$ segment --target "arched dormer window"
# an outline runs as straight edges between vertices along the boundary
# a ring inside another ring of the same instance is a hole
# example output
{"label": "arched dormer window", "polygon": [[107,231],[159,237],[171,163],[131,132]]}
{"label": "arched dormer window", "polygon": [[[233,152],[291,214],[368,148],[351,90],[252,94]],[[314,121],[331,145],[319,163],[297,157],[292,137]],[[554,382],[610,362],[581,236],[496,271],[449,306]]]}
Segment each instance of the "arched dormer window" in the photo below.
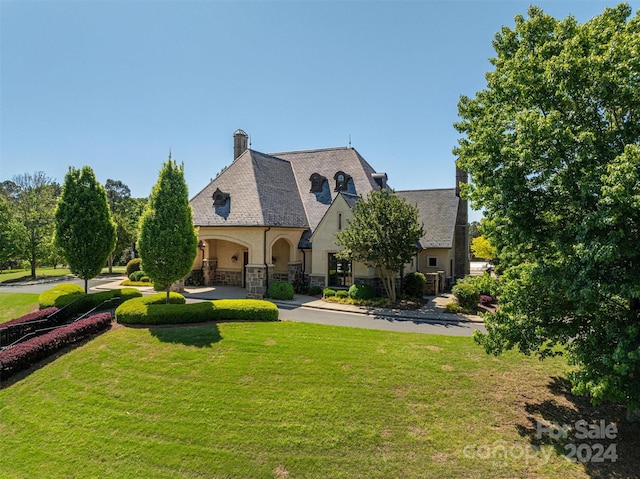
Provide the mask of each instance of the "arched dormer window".
{"label": "arched dormer window", "polygon": [[311,186],[310,192],[313,193],[319,193],[323,191],[324,182],[326,181],[326,177],[323,176],[317,173],[313,173],[310,178]]}
{"label": "arched dormer window", "polygon": [[213,205],[216,206],[225,206],[230,196],[229,193],[222,192],[218,187],[215,192],[213,194]]}
{"label": "arched dormer window", "polygon": [[350,176],[342,171],[338,171],[334,176],[334,178],[336,182],[335,190],[333,191],[346,191],[348,186],[348,183],[351,178]]}

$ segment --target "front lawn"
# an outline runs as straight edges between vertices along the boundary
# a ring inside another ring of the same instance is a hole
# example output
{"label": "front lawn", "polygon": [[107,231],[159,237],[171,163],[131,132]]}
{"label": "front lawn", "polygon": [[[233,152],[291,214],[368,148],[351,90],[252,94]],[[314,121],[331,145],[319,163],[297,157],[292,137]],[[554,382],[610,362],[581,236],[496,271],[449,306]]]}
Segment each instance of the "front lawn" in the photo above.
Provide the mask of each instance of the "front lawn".
{"label": "front lawn", "polygon": [[[289,322],[268,323],[228,323],[183,327],[129,328],[120,326],[0,389],[0,469],[6,478],[42,477],[177,478],[362,478],[557,477],[586,478],[601,470],[607,473],[638,470],[638,430],[619,426],[618,463],[587,465],[569,463],[550,446],[548,463],[542,454],[518,457],[534,440],[536,419],[561,422],[574,421],[590,411],[589,419],[618,420],[617,408],[594,409],[566,394],[565,365],[560,359],[543,362],[511,354],[498,358],[488,357],[467,338],[398,333]],[[498,451],[502,444],[509,452],[505,458],[484,453]]]}
{"label": "front lawn", "polygon": [[25,315],[38,309],[38,294],[26,293],[0,293],[0,323],[2,323]]}

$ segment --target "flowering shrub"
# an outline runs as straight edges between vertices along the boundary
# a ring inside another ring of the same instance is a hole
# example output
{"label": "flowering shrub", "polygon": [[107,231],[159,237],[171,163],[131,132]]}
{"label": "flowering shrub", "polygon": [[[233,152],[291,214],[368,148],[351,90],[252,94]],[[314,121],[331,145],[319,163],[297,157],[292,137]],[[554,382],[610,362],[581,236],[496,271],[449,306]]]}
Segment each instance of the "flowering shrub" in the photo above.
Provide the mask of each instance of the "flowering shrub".
{"label": "flowering shrub", "polygon": [[45,358],[57,351],[91,336],[104,331],[110,326],[112,318],[110,313],[100,313],[59,328],[11,347],[0,352],[0,379],[4,380],[11,375],[29,367],[36,362]]}

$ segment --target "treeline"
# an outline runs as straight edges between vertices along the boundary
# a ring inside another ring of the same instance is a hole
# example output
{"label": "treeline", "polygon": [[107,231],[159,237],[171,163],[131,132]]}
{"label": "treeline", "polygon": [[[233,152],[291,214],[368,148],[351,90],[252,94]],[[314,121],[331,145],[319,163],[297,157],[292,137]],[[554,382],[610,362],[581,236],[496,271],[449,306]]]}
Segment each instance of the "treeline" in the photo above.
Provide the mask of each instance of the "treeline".
{"label": "treeline", "polygon": [[[66,263],[63,252],[54,244],[55,216],[56,206],[62,190],[61,185],[40,170],[32,174],[25,173],[0,183],[0,269],[30,268],[32,278],[36,277],[36,267],[53,266]],[[120,181],[108,179],[104,186],[111,215],[117,229],[117,244],[109,259],[109,266],[125,264],[133,256],[138,234],[138,221],[147,202],[147,198],[133,198],[128,186]]]}

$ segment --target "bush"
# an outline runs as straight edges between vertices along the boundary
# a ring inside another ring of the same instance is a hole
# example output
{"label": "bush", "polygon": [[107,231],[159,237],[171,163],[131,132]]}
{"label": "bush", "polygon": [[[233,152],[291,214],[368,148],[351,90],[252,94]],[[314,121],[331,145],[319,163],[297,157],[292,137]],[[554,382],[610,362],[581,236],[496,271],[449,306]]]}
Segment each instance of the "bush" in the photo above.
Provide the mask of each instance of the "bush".
{"label": "bush", "polygon": [[348,291],[344,290],[337,290],[335,296],[338,298],[343,299],[348,298]]}
{"label": "bush", "polygon": [[307,295],[309,291],[310,287],[310,286],[309,282],[302,280],[298,280],[294,281],[293,286],[295,294],[300,294]]}
{"label": "bush", "polygon": [[480,293],[478,289],[474,284],[468,283],[461,283],[453,286],[452,291],[456,298],[460,307],[466,310],[474,310],[477,306],[480,300]]}
{"label": "bush", "polygon": [[323,290],[320,286],[312,285],[314,286],[310,286],[307,294],[311,296],[316,296],[322,294]]}
{"label": "bush", "polygon": [[324,298],[332,297],[336,295],[336,291],[330,288],[324,288],[322,293]]}
{"label": "bush", "polygon": [[157,300],[150,301],[145,297],[131,300],[119,306],[116,312],[116,318],[119,323],[126,324],[144,324],[149,325],[194,323],[219,320],[239,320],[274,321],[278,319],[279,312],[275,304],[267,301],[250,299],[233,299],[184,304],[173,303],[169,304],[160,304]]}
{"label": "bush", "polygon": [[497,278],[492,276],[491,274],[485,271],[482,275],[474,276],[467,276],[460,280],[458,280],[456,284],[471,284],[476,287],[481,295],[491,296],[495,299],[499,294],[499,282]]}
{"label": "bush", "polygon": [[293,299],[294,295],[294,288],[290,283],[282,281],[277,281],[270,284],[268,288],[267,295],[270,298],[278,300],[288,300]]}
{"label": "bush", "polygon": [[348,291],[348,297],[355,300],[367,300],[371,299],[375,297],[375,291],[373,287],[367,284],[352,284]]}
{"label": "bush", "polygon": [[149,277],[145,275],[146,276],[142,276],[139,281],[145,283],[150,283],[151,281]]}
{"label": "bush", "polygon": [[417,272],[413,272],[408,274],[404,277],[403,290],[405,295],[411,298],[421,298],[425,295],[427,290],[426,281],[426,277],[423,273]]}
{"label": "bush", "polygon": [[494,298],[489,295],[480,294],[480,303],[484,306],[488,306],[494,303]]}
{"label": "bush", "polygon": [[141,259],[139,258],[134,258],[129,261],[126,266],[126,273],[127,277],[130,277],[133,272],[139,271],[142,269],[141,264]]}
{"label": "bush", "polygon": [[446,304],[445,308],[446,312],[455,314],[464,312],[463,308],[456,302],[453,302]]}
{"label": "bush", "polygon": [[79,286],[71,284],[66,284],[62,285],[57,285],[50,289],[45,291],[39,295],[39,305],[41,310],[50,307],[56,307],[63,310],[60,317],[67,317],[86,312],[101,305],[104,301],[119,297],[119,301],[114,301],[103,305],[103,308],[110,308],[118,305],[125,301],[142,295],[136,288],[123,288],[96,293],[84,294],[84,290]]}
{"label": "bush", "polygon": [[15,325],[33,321],[38,321],[46,319],[51,315],[58,311],[58,308],[54,307],[47,307],[49,308],[42,309],[0,324],[0,329],[10,326],[15,326]]}
{"label": "bush", "polygon": [[26,368],[38,361],[45,358],[61,349],[107,329],[111,325],[112,318],[110,313],[100,313],[54,330],[16,345],[0,352],[0,378],[4,380],[9,376]]}
{"label": "bush", "polygon": [[137,270],[139,271],[135,271],[129,275],[129,280],[135,282],[141,281],[141,278],[147,275],[141,270]]}

